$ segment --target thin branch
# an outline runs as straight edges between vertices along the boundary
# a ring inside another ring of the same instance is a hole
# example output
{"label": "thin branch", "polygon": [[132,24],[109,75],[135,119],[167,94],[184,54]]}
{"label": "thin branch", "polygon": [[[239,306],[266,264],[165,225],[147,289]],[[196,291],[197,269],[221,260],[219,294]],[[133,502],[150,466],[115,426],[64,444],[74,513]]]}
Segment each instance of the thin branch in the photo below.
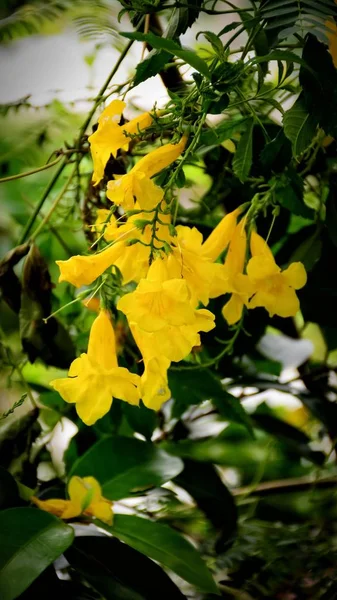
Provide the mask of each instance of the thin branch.
{"label": "thin branch", "polygon": [[3,178],[0,179],[0,183],[10,182],[11,181],[26,177],[34,174],[48,169],[52,167],[58,163],[61,159],[61,154],[58,158],[53,161],[33,170],[22,173],[17,174]]}
{"label": "thin branch", "polygon": [[316,488],[325,489],[336,487],[337,489],[337,477],[327,477],[316,480],[309,476],[303,476],[305,477],[292,478],[272,481],[270,482],[264,482],[254,487],[253,489],[249,486],[232,490],[232,494],[235,496],[266,496],[284,493],[290,493],[299,492]]}

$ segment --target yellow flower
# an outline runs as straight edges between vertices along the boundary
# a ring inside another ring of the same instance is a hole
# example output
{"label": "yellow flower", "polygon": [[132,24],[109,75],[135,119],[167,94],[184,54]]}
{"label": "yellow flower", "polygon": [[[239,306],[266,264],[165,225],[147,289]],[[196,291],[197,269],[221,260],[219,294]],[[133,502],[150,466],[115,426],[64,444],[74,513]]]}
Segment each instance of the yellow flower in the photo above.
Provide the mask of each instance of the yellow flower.
{"label": "yellow flower", "polygon": [[126,314],[130,322],[136,322],[145,331],[151,332],[158,331],[169,325],[175,326],[188,325],[194,323],[195,319],[194,310],[190,302],[188,287],[185,280],[181,279],[169,279],[167,267],[167,261],[159,258],[153,262],[149,270],[147,278],[140,281],[136,290],[127,294],[119,300],[117,308]]}
{"label": "yellow flower", "polygon": [[[146,245],[151,241],[152,225],[146,225],[143,232],[135,226],[135,221],[145,219],[150,221],[155,213],[140,213],[131,217],[124,223],[118,227],[114,217],[104,231],[104,238],[108,241],[113,241],[112,245],[97,253],[90,256],[75,255],[66,261],[55,261],[60,269],[59,282],[66,281],[77,287],[90,284],[102,274],[105,270],[114,265],[121,271],[124,285],[132,281],[138,282],[142,278],[146,277],[149,267],[150,247],[138,242],[128,247],[128,241],[132,239],[141,239]],[[171,242],[168,226],[163,223],[170,223],[170,214],[161,214],[160,218],[162,223],[158,223],[156,232],[159,239]],[[95,226],[98,232],[102,229],[101,224],[105,222],[109,212],[102,208],[99,212]],[[158,247],[163,244],[154,239],[154,247]]]}
{"label": "yellow flower", "polygon": [[61,260],[55,262],[60,268],[59,282],[66,281],[70,283],[76,287],[80,287],[84,285],[88,285],[98,278],[103,272],[117,262],[125,249],[125,243],[121,241],[118,241],[111,246],[100,252],[89,256],[84,256],[76,255],[65,261]]}
{"label": "yellow flower", "polygon": [[243,274],[247,245],[247,239],[243,221],[241,221],[235,227],[222,270],[221,276],[214,282],[213,291],[214,297],[221,294],[230,293],[231,297],[222,310],[222,314],[227,321],[229,325],[235,324],[241,318],[244,305],[248,303],[249,298],[254,292],[254,288],[247,276]]}
{"label": "yellow flower", "polygon": [[140,396],[138,388],[139,382],[138,375],[130,373],[126,368],[118,367],[115,345],[115,336],[108,312],[102,309],[94,322],[91,329],[89,338],[88,351],[72,362],[67,378],[53,380],[50,384],[62,397],[67,402],[76,404],[76,409],[79,416],[87,425],[92,425],[109,411],[114,396],[131,404],[138,405]]}
{"label": "yellow flower", "polygon": [[107,196],[115,205],[120,205],[127,211],[134,209],[136,199],[142,209],[146,210],[150,210],[156,206],[162,199],[164,195],[164,191],[158,186],[144,173],[140,171],[134,171],[135,167],[127,174],[119,176],[114,180],[109,181],[107,185]]}
{"label": "yellow flower", "polygon": [[139,349],[143,357],[144,365],[144,371],[141,377],[141,398],[144,404],[149,408],[155,410],[159,410],[162,404],[172,396],[168,385],[168,379],[167,372],[170,365],[171,361],[164,356],[156,355],[156,350],[152,344],[147,344],[144,335],[136,324],[131,324],[131,331]]}
{"label": "yellow flower", "polygon": [[122,148],[127,149],[131,139],[127,134],[136,134],[140,131],[150,126],[153,120],[149,113],[142,114],[123,125],[118,125],[122,113],[126,105],[123,101],[117,100],[113,100],[103,112],[98,120],[98,128],[88,139],[90,144],[94,167],[93,179],[94,185],[98,184],[104,176],[105,167],[111,155],[116,156],[118,149]]}
{"label": "yellow flower", "polygon": [[213,261],[215,261],[218,257],[227,247],[231,239],[235,229],[238,217],[243,209],[239,206],[237,209],[227,214],[214,229],[203,244],[202,251],[205,256]]}
{"label": "yellow flower", "polygon": [[177,237],[173,238],[171,243],[172,253],[168,256],[167,263],[168,271],[170,278],[178,278],[183,277],[187,284],[191,295],[191,303],[196,306],[201,301],[205,306],[208,304],[214,279],[218,276],[221,265],[216,263],[203,254],[202,235],[195,227],[191,228],[186,226],[178,226],[176,229]]}
{"label": "yellow flower", "polygon": [[167,259],[157,259],[152,263],[146,279],[142,279],[134,292],[127,294],[119,300],[117,308],[126,314],[131,327],[137,324],[142,340],[142,347],[146,347],[146,355],[150,357],[157,356],[163,356],[170,360],[179,361],[186,357],[194,346],[200,345],[199,331],[210,331],[214,326],[214,315],[206,309],[195,310],[191,303],[187,283],[182,279],[169,279],[167,264]]}
{"label": "yellow flower", "polygon": [[103,497],[101,487],[96,479],[90,476],[82,478],[75,476],[70,479],[68,486],[68,490],[69,500],[59,499],[53,499],[41,500],[32,496],[32,501],[41,509],[53,514],[63,519],[71,519],[77,517],[82,514],[89,516],[93,516],[111,525],[113,519],[112,502]]}
{"label": "yellow flower", "polygon": [[247,273],[249,278],[256,290],[255,294],[249,303],[248,308],[264,307],[268,311],[270,316],[277,315],[283,317],[295,316],[299,309],[299,301],[297,296],[295,290],[302,288],[306,283],[307,278],[305,268],[301,262],[292,263],[286,270],[282,271],[275,262],[273,255],[266,242],[256,232],[252,232],[251,239],[251,251],[252,257],[249,261],[247,267]]}
{"label": "yellow flower", "polygon": [[113,214],[110,214],[110,211],[106,209],[98,209],[97,211],[95,224],[92,226],[94,230],[97,234],[97,237],[101,237],[102,233],[105,240],[108,242],[115,240],[118,236],[118,222],[116,218]]}
{"label": "yellow flower", "polygon": [[135,199],[142,210],[150,210],[158,205],[164,195],[164,191],[152,181],[152,177],[168,166],[178,158],[185,148],[187,139],[184,135],[178,144],[167,144],[160,147],[149,153],[138,161],[128,174],[121,176],[115,176],[115,179],[108,182],[107,189],[107,197],[116,204],[122,206],[126,211],[134,209]]}

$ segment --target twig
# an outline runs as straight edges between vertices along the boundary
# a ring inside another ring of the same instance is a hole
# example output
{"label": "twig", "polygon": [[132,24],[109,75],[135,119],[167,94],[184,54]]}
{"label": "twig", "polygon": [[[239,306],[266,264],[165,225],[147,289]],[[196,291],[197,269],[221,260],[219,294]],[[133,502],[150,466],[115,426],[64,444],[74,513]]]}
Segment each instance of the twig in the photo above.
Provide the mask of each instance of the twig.
{"label": "twig", "polygon": [[250,496],[266,496],[284,493],[290,493],[303,491],[315,488],[325,489],[337,486],[337,477],[326,477],[318,480],[314,480],[309,476],[303,476],[305,477],[292,478],[272,481],[270,482],[264,482],[256,486],[252,490],[250,486],[246,486],[242,488],[233,489],[231,493],[235,496],[241,496],[245,495]]}
{"label": "twig", "polygon": [[53,161],[33,170],[22,173],[17,174],[3,178],[0,179],[0,183],[3,183],[15,180],[29,176],[42,171],[46,170],[55,165],[61,160],[61,154],[58,158]]}

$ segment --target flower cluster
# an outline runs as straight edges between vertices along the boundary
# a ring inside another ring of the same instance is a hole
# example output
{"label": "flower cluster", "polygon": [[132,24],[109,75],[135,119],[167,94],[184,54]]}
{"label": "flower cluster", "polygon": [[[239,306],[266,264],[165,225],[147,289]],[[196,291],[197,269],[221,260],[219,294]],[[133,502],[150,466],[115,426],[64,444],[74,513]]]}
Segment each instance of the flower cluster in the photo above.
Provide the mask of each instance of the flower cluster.
{"label": "flower cluster", "polygon": [[[277,265],[267,244],[247,222],[242,206],[226,215],[205,241],[197,228],[179,225],[175,227],[171,221],[171,207],[165,190],[154,181],[153,177],[174,163],[186,149],[187,137],[183,136],[177,144],[169,143],[155,149],[139,160],[127,174],[115,177],[107,185],[107,197],[113,204],[123,210],[122,221],[106,209],[98,210],[95,227],[100,239],[105,239],[106,247],[93,255],[73,257],[66,261],[57,261],[60,268],[60,281],[67,281],[77,287],[90,285],[108,269],[117,268],[121,274],[123,286],[132,282],[137,287],[119,298],[117,309],[126,315],[130,329],[142,356],[144,367],[141,377],[118,366],[115,345],[115,337],[108,311],[102,307],[91,329],[88,351],[73,362],[67,378],[53,381],[52,385],[66,401],[75,403],[78,414],[89,426],[109,410],[113,396],[135,405],[141,399],[147,407],[157,410],[170,396],[167,373],[171,363],[185,359],[200,342],[200,332],[207,332],[214,328],[214,315],[206,308],[210,299],[223,295],[230,295],[223,309],[223,316],[231,326],[241,321],[244,308],[264,307],[270,314],[284,317],[295,315],[299,308],[299,302],[295,291],[305,285],[306,273],[302,263],[294,263],[283,271]],[[114,100],[101,115],[96,132],[89,138],[94,164],[93,180],[96,185],[101,181],[107,161],[120,148],[127,148],[133,134],[140,133],[153,122],[151,115],[145,114],[123,125],[118,124],[124,105],[120,100]],[[225,254],[224,263],[219,260]]]}

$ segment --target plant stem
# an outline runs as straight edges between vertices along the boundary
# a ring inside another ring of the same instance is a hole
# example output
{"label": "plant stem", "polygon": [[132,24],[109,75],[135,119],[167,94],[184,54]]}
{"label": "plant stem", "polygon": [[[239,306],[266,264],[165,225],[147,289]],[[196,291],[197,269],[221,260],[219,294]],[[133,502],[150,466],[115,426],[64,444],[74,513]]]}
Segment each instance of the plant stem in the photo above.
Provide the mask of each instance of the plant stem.
{"label": "plant stem", "polygon": [[[80,142],[104,94],[112,78],[113,78],[133,43],[133,40],[130,40],[126,47],[125,47],[111,72],[96,96],[93,106],[80,129],[76,146],[77,150],[80,146]],[[18,245],[22,244],[26,239],[36,219],[48,196],[66,165],[70,160],[72,153],[70,153],[64,158],[44,192],[40,200],[33,213],[28,221],[20,238]]]}
{"label": "plant stem", "polygon": [[24,243],[41,209],[49,194],[62,172],[64,168],[69,160],[69,156],[63,159],[57,170],[54,174],[51,180],[47,186],[39,202],[30,218],[27,223],[18,242],[18,245]]}
{"label": "plant stem", "polygon": [[0,183],[10,182],[11,181],[26,177],[45,170],[50,168],[57,164],[61,159],[61,156],[58,156],[58,158],[51,162],[43,166],[27,172],[17,174],[3,178],[0,179]]}
{"label": "plant stem", "polygon": [[240,496],[244,495],[251,496],[266,496],[284,493],[290,493],[299,492],[316,488],[324,489],[333,487],[337,487],[337,477],[335,476],[326,477],[318,480],[314,480],[309,476],[305,476],[303,477],[293,478],[264,482],[258,485],[253,489],[249,486],[232,490],[233,496]]}
{"label": "plant stem", "polygon": [[44,226],[48,223],[53,213],[62,199],[70,184],[74,176],[76,169],[76,164],[67,180],[62,189],[54,201],[50,209],[43,219],[41,223],[33,233],[30,239],[31,241],[35,240],[42,230]]}

